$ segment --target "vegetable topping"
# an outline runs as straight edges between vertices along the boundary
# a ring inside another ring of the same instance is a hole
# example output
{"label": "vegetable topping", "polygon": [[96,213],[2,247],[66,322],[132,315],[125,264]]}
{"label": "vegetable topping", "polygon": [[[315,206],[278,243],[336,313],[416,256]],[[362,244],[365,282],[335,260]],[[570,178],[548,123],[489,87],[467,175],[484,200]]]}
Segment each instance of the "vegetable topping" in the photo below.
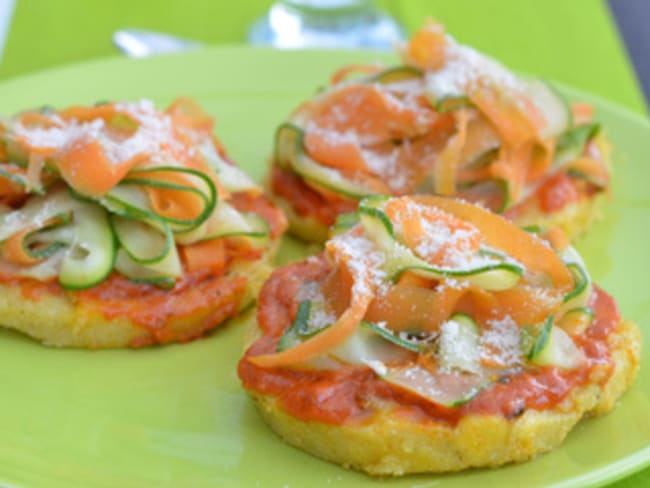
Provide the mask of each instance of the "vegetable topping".
{"label": "vegetable topping", "polygon": [[89,107],[76,106],[57,111],[47,108],[24,112],[0,122],[0,205],[0,270],[2,274],[46,281],[56,278],[64,288],[81,289],[96,286],[115,271],[134,281],[171,288],[184,273],[204,269],[223,269],[224,251],[233,245],[251,247],[253,257],[270,237],[279,235],[285,227],[284,217],[263,204],[265,215],[256,213],[255,199],[263,199],[262,190],[248,176],[229,161],[220,143],[212,134],[213,120],[193,101],[180,97],[164,112],[159,112],[149,100],[132,103],[102,103]]}
{"label": "vegetable topping", "polygon": [[[568,177],[575,188],[575,195],[554,205],[540,204],[541,212],[549,213],[574,200],[608,189],[609,179],[605,144],[591,120],[591,109],[583,104],[572,106],[544,80],[520,78],[495,61],[456,41],[445,33],[441,25],[431,23],[415,34],[402,53],[403,65],[386,69],[376,65],[344,67],[332,77],[332,85],[298,108],[277,133],[275,163],[280,171],[301,177],[313,192],[342,200],[358,201],[365,196],[379,193],[397,195],[420,193],[455,195],[480,203],[494,211],[504,212],[531,198],[544,199],[536,190],[551,178]],[[297,195],[289,195],[274,175],[273,188],[278,195],[289,198],[301,215],[306,214]],[[315,210],[310,214],[329,226],[334,222]]]}
{"label": "vegetable topping", "polygon": [[587,357],[576,337],[585,332],[593,320],[591,280],[579,255],[555,231],[539,236],[521,229],[505,219],[471,203],[435,196],[409,197],[369,197],[361,201],[357,213],[344,215],[324,250],[328,273],[304,284],[293,298],[294,324],[286,323],[274,339],[275,350],[257,353],[252,348],[246,360],[260,368],[284,368],[290,370],[335,371],[351,367],[368,368],[382,380],[436,404],[451,408],[464,404],[488,386],[506,376],[552,367],[567,372],[586,365]]}

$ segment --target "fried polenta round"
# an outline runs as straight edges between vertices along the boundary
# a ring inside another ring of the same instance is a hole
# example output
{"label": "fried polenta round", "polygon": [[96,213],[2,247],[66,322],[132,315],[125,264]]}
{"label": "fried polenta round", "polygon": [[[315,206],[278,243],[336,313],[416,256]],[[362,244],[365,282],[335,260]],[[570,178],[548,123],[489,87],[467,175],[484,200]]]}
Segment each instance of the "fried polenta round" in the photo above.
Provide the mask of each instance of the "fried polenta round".
{"label": "fried polenta round", "polygon": [[434,196],[370,197],[362,201],[354,219],[327,241],[322,254],[275,270],[261,291],[257,319],[246,337],[247,346],[237,372],[265,421],[287,442],[324,459],[375,475],[443,472],[523,461],[558,447],[581,418],[608,413],[631,384],[639,368],[641,337],[637,325],[621,317],[614,299],[592,282],[584,262],[575,249],[553,233],[527,233],[502,217],[466,202]]}
{"label": "fried polenta round", "polygon": [[150,100],[109,102],[86,106],[26,111],[0,121],[0,325],[20,331],[48,345],[63,347],[110,348],[189,341],[222,324],[254,300],[268,273],[287,223],[284,215],[264,194],[263,188],[237,167],[213,133],[214,119],[195,102],[181,96],[165,110],[158,110]]}
{"label": "fried polenta round", "polygon": [[0,284],[0,325],[24,333],[48,346],[96,349],[134,347],[175,342],[186,342],[200,337],[237,315],[243,309],[254,302],[264,281],[271,272],[274,249],[269,249],[261,258],[253,260],[235,262],[226,273],[199,272],[189,275],[170,290],[163,290],[151,285],[132,283],[118,275],[113,275],[94,293],[63,290],[57,283],[39,283],[28,279]]}
{"label": "fried polenta round", "polygon": [[480,204],[497,213],[503,213],[519,224],[546,226],[559,222],[571,240],[586,229],[597,214],[595,202],[610,189],[610,144],[593,119],[593,108],[586,104],[571,104],[554,88],[545,82],[523,78],[503,65],[446,34],[442,24],[426,24],[400,52],[402,64],[390,66],[371,65],[343,67],[331,76],[331,83],[295,109],[278,128],[270,171],[269,191],[290,211],[290,231],[305,240],[324,242],[327,228],[335,224],[337,214],[352,210],[363,197],[376,194],[396,196],[423,194],[451,196]]}
{"label": "fried polenta round", "polygon": [[589,382],[576,388],[554,407],[542,410],[528,409],[515,418],[507,418],[502,415],[482,415],[472,414],[464,416],[454,425],[444,422],[415,420],[401,417],[391,405],[378,404],[371,417],[357,423],[337,425],[316,421],[304,421],[286,412],[274,396],[249,391],[260,415],[269,426],[288,443],[328,461],[375,475],[396,476],[412,473],[447,472],[480,467],[494,467],[513,462],[526,461],[558,447],[577,423],[583,418],[603,415],[611,411],[632,382],[638,370],[640,350],[640,332],[636,324],[622,320],[607,339],[615,365],[611,376],[604,383],[595,372]]}

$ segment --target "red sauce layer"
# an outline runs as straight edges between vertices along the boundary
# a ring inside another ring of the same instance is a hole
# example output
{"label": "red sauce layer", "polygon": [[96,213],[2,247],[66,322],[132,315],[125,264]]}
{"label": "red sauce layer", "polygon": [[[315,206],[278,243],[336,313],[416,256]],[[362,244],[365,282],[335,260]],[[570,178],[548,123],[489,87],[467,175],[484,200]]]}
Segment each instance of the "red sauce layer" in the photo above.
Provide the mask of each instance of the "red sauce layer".
{"label": "red sauce layer", "polygon": [[283,212],[272,203],[269,198],[262,194],[257,195],[253,195],[247,192],[239,192],[231,195],[230,203],[238,210],[242,212],[253,212],[264,218],[269,224],[272,238],[277,238],[287,229],[287,219]]}
{"label": "red sauce layer", "polygon": [[336,425],[361,421],[372,416],[378,402],[388,402],[395,407],[397,413],[424,421],[444,421],[453,424],[466,414],[500,414],[509,419],[520,415],[527,409],[542,410],[552,408],[574,388],[587,382],[591,371],[597,366],[605,366],[611,375],[613,365],[606,339],[621,320],[614,299],[596,287],[591,301],[596,317],[588,332],[577,341],[588,357],[584,367],[571,371],[549,367],[526,371],[507,377],[484,390],[463,406],[451,408],[436,405],[420,397],[381,380],[369,368],[351,367],[335,371],[293,370],[286,368],[260,368],[248,361],[246,357],[275,351],[280,336],[292,322],[296,312],[295,296],[304,282],[323,280],[329,272],[329,263],[322,257],[278,268],[263,287],[258,303],[258,322],[264,334],[246,352],[239,364],[238,372],[245,388],[277,398],[281,408],[289,414],[304,421],[318,421]]}
{"label": "red sauce layer", "polygon": [[[298,176],[273,165],[271,176],[271,188],[273,193],[285,199],[296,213],[303,217],[312,217],[324,225],[332,226],[340,213],[350,212],[356,210],[356,202],[342,198],[338,199],[334,197],[326,198],[308,185]],[[577,180],[565,172],[560,172],[546,181],[533,193],[527,198],[519,202],[504,213],[504,217],[514,220],[531,212],[539,211],[544,214],[553,214],[560,211],[572,203],[578,202],[602,191],[593,185]]]}
{"label": "red sauce layer", "polygon": [[171,290],[163,290],[154,286],[134,283],[116,273],[101,284],[91,289],[73,293],[72,301],[78,301],[101,312],[108,320],[125,316],[134,324],[148,330],[150,334],[131,346],[137,347],[155,343],[182,342],[194,339],[215,328],[225,320],[237,315],[240,303],[246,289],[247,279],[243,277],[231,278],[224,275],[216,276],[208,272],[198,272],[184,275]]}
{"label": "red sauce layer", "polygon": [[[180,342],[193,339],[216,327],[227,319],[237,315],[248,281],[245,277],[229,277],[226,272],[233,260],[258,260],[264,251],[241,245],[233,241],[226,244],[224,265],[218,269],[203,270],[190,273],[185,272],[172,289],[164,289],[151,285],[134,282],[115,272],[97,286],[86,290],[70,291],[63,289],[56,280],[43,282],[30,278],[24,278],[0,270],[0,282],[20,288],[24,297],[37,302],[43,295],[56,295],[67,298],[74,304],[82,303],[85,307],[100,313],[108,320],[124,317],[134,324],[150,332],[132,346],[136,347],[154,343]],[[266,219],[270,226],[272,238],[278,237],[287,227],[286,217],[263,195],[250,195],[246,193],[234,193],[231,202],[239,211],[254,212]]]}
{"label": "red sauce layer", "polygon": [[57,281],[42,282],[29,278],[18,278],[0,275],[0,282],[12,286],[20,287],[25,298],[38,302],[40,297],[46,295],[56,295],[67,298],[73,304],[83,304],[84,308],[96,311],[109,320],[117,318],[126,318],[134,325],[145,329],[150,333],[131,346],[138,347],[155,343],[182,342],[191,340],[216,327],[227,319],[237,315],[240,303],[246,289],[247,281],[245,277],[234,278],[201,271],[184,275],[171,290],[162,289],[152,285],[132,282],[115,272],[100,284],[87,290],[77,291],[69,291],[62,288]]}
{"label": "red sauce layer", "polygon": [[283,170],[274,164],[271,173],[271,188],[274,194],[286,200],[300,217],[311,217],[328,227],[334,224],[336,218],[339,214],[354,211],[357,205],[355,201],[342,198],[336,198],[332,193],[331,198],[327,198],[307,185],[299,176]]}
{"label": "red sauce layer", "polygon": [[541,209],[546,213],[552,213],[560,210],[571,203],[579,201],[581,197],[578,186],[573,178],[565,173],[559,173],[549,179],[538,189],[537,194]]}

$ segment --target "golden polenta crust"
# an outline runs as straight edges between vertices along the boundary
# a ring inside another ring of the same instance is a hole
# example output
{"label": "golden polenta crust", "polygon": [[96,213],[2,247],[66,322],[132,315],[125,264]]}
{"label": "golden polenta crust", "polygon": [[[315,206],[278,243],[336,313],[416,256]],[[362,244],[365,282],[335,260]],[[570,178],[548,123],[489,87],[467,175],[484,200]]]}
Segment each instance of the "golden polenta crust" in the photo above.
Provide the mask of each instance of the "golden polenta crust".
{"label": "golden polenta crust", "polygon": [[601,218],[601,213],[600,209],[604,198],[606,198],[605,194],[598,194],[567,205],[558,212],[548,214],[536,209],[530,209],[524,214],[515,219],[515,223],[522,227],[533,225],[537,225],[545,229],[556,227],[561,228],[570,241],[574,241],[577,237],[586,232],[595,221]]}
{"label": "golden polenta crust", "polygon": [[[96,308],[72,299],[64,294],[43,292],[36,300],[25,297],[20,285],[0,283],[0,325],[19,331],[26,334],[48,346],[98,349],[130,347],[134,344],[146,344],[158,342],[151,331],[135,324],[126,317],[117,317],[108,319]],[[269,275],[272,269],[271,264],[279,242],[274,242],[272,246],[260,259],[252,261],[235,261],[225,276],[217,279],[233,280],[242,276],[247,279],[245,292],[239,304],[240,311],[255,300],[263,283]],[[187,317],[173,317],[165,327],[170,336],[186,339],[198,337],[219,323],[206,324],[207,312],[194,314]],[[233,315],[237,311],[229,310],[222,321]]]}
{"label": "golden polenta crust", "polygon": [[[387,405],[378,407],[375,415],[368,421],[357,424],[333,425],[315,421],[305,422],[289,415],[279,408],[275,397],[249,391],[261,415],[274,431],[289,443],[323,459],[375,475],[400,475],[414,473],[455,471],[473,467],[493,467],[508,463],[528,460],[538,454],[550,451],[560,445],[574,425],[585,416],[599,415],[609,412],[632,382],[638,370],[641,340],[639,328],[632,322],[622,320],[608,338],[615,367],[612,375],[603,385],[604,369],[594,369],[587,383],[574,389],[566,398],[553,408],[540,411],[529,409],[517,418],[507,419],[502,416],[473,414],[463,417],[455,426],[440,422],[425,422],[411,421],[395,416]],[[253,339],[256,334],[250,334],[248,339]]]}

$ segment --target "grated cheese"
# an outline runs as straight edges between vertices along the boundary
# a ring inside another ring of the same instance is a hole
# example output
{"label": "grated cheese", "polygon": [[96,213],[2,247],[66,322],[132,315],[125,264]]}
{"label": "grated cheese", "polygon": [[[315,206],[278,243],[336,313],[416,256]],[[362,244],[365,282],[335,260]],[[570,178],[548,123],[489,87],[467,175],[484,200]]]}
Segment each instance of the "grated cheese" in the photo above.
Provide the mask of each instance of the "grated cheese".
{"label": "grated cheese", "polygon": [[383,289],[386,285],[386,273],[381,267],[385,261],[385,257],[383,253],[379,251],[373,242],[364,236],[357,236],[349,231],[348,232],[338,235],[328,242],[328,249],[337,250],[336,257],[344,255],[347,259],[345,264],[352,274],[354,282],[352,289],[353,295],[366,295],[373,294],[374,291]]}
{"label": "grated cheese", "polygon": [[18,122],[13,123],[12,130],[15,137],[23,139],[31,146],[52,149],[56,152],[60,152],[90,140],[98,140],[108,160],[115,164],[127,161],[139,155],[147,154],[153,162],[167,164],[175,160],[173,153],[183,151],[191,152],[175,136],[170,116],[156,110],[152,102],[146,99],[135,103],[115,103],[116,112],[125,114],[139,123],[134,133],[126,137],[122,134],[116,134],[101,118],[85,122],[74,119],[65,122],[58,114],[48,116],[52,123],[52,127],[28,127]]}
{"label": "grated cheese", "polygon": [[[441,219],[420,218],[423,231],[422,237],[413,250],[422,259],[428,260],[442,253],[441,263],[444,267],[455,270],[470,269],[496,263],[496,259],[489,256],[481,255],[471,248],[470,244],[476,237],[480,237],[480,230],[473,226],[466,228],[454,228],[442,217],[447,216],[454,218],[445,212],[440,211]],[[397,232],[401,232],[403,226],[402,221],[406,218],[412,218],[413,214],[422,215],[424,207],[415,203],[410,203],[406,208],[408,215],[402,215],[399,211],[396,215],[394,225]]]}
{"label": "grated cheese", "polygon": [[437,100],[450,96],[463,96],[472,88],[480,84],[485,84],[498,87],[502,87],[511,90],[523,90],[523,86],[516,76],[498,62],[484,55],[470,47],[459,44],[451,36],[447,36],[445,55],[446,62],[440,70],[425,73],[426,91]]}
{"label": "grated cheese", "polygon": [[522,363],[522,352],[520,342],[520,331],[516,322],[508,315],[498,319],[488,320],[481,334],[481,357],[485,359],[489,362],[498,364],[504,367],[511,367],[516,366]]}
{"label": "grated cheese", "polygon": [[479,340],[479,334],[475,331],[463,326],[458,322],[454,320],[448,320],[440,326],[439,358],[442,368],[448,371],[458,370],[477,373],[481,371]]}
{"label": "grated cheese", "polygon": [[336,315],[328,308],[321,290],[319,282],[310,282],[305,284],[301,287],[296,295],[296,301],[300,302],[308,299],[311,303],[308,325],[310,330],[314,331],[322,329],[334,323],[337,319]]}

